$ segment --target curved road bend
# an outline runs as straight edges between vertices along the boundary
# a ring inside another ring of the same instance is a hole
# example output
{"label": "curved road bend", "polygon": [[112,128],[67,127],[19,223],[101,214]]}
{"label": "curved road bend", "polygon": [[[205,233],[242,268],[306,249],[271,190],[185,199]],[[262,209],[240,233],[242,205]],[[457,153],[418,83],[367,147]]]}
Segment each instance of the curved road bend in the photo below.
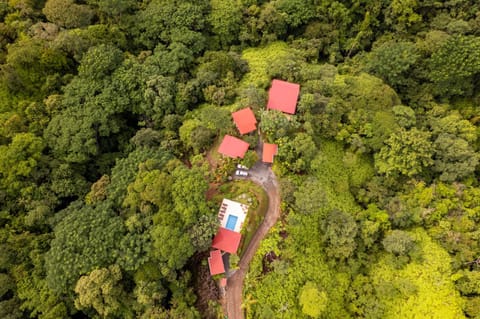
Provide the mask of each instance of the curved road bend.
{"label": "curved road bend", "polygon": [[261,240],[265,237],[269,230],[276,222],[280,215],[280,199],[278,183],[276,178],[271,169],[266,165],[259,161],[249,170],[249,179],[264,188],[268,195],[269,203],[268,209],[263,221],[252,238],[239,263],[239,269],[234,272],[227,280],[226,295],[226,303],[228,319],[244,319],[244,312],[242,308],[242,293],[243,283],[250,263],[259,246]]}

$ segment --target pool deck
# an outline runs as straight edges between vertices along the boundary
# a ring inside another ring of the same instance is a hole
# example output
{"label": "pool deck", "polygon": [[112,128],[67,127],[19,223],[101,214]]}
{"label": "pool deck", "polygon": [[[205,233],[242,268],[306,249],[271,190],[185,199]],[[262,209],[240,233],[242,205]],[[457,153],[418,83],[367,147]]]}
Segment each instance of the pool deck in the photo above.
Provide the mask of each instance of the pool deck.
{"label": "pool deck", "polygon": [[[246,217],[248,210],[248,206],[238,202],[227,199],[223,199],[222,203],[219,210],[218,216],[219,222],[220,220],[221,227],[225,228],[230,229],[236,232],[240,232]],[[226,227],[230,215],[238,217],[234,229],[228,228]]]}

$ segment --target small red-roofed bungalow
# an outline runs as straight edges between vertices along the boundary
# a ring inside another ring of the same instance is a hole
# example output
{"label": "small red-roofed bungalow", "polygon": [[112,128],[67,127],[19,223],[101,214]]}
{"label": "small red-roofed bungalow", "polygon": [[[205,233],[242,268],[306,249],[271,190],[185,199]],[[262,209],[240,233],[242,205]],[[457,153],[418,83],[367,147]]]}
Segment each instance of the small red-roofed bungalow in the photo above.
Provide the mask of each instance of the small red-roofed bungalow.
{"label": "small red-roofed bungalow", "polygon": [[233,119],[241,135],[246,134],[256,130],[256,124],[257,122],[254,114],[251,108],[248,107],[241,110],[237,111],[233,113],[232,114]]}
{"label": "small red-roofed bungalow", "polygon": [[224,273],[225,271],[224,265],[221,252],[220,250],[215,250],[210,252],[210,257],[208,258],[208,262],[210,270],[210,274],[213,275],[211,276]]}
{"label": "small red-roofed bungalow", "polygon": [[233,158],[243,158],[249,147],[248,143],[242,140],[235,137],[229,135],[225,135],[218,149],[218,152],[226,156]]}
{"label": "small red-roofed bungalow", "polygon": [[269,91],[269,97],[267,105],[267,109],[272,109],[281,111],[285,113],[291,114],[295,114],[296,110],[297,102],[300,90],[300,86],[301,85],[280,80],[275,79],[272,81],[272,85]]}
{"label": "small red-roofed bungalow", "polygon": [[241,237],[240,233],[236,232],[220,227],[218,232],[213,239],[212,243],[212,247],[232,254],[236,254],[240,241]]}
{"label": "small red-roofed bungalow", "polygon": [[265,163],[273,163],[274,157],[277,153],[278,148],[276,144],[263,143],[262,161]]}

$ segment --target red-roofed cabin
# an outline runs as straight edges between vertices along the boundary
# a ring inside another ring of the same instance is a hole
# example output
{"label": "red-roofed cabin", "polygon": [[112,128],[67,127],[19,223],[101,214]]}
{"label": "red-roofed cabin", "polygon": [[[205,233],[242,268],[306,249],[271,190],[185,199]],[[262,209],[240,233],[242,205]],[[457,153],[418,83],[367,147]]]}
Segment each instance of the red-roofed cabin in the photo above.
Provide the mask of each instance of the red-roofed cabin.
{"label": "red-roofed cabin", "polygon": [[276,144],[274,144],[264,143],[263,146],[262,161],[266,163],[273,163],[274,157],[277,153],[278,148]]}
{"label": "red-roofed cabin", "polygon": [[220,250],[215,250],[210,252],[210,257],[208,258],[208,262],[210,270],[210,274],[213,275],[211,276],[224,273],[225,271],[224,265],[221,252]]}
{"label": "red-roofed cabin", "polygon": [[267,109],[273,109],[281,111],[285,113],[291,114],[295,114],[296,110],[297,102],[300,90],[300,86],[301,85],[297,84],[275,79],[272,81],[272,85],[269,91],[269,97],[267,105]]}
{"label": "red-roofed cabin", "polygon": [[232,254],[236,254],[241,238],[241,234],[221,227],[212,242],[212,247]]}
{"label": "red-roofed cabin", "polygon": [[248,143],[242,140],[235,137],[229,135],[225,135],[219,147],[218,152],[219,152],[224,155],[233,158],[243,158],[245,154],[249,147]]}
{"label": "red-roofed cabin", "polygon": [[233,113],[232,114],[233,119],[241,135],[246,134],[256,130],[256,124],[257,122],[253,112],[251,108],[248,107],[241,110],[237,111]]}

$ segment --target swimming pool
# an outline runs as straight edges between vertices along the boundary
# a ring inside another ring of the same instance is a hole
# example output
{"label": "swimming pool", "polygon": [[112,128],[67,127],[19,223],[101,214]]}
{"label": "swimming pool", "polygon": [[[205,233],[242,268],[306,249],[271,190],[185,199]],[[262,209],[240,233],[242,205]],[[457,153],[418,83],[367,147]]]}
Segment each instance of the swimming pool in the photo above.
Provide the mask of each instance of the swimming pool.
{"label": "swimming pool", "polygon": [[233,215],[229,215],[228,218],[225,228],[233,231],[235,230],[236,222],[237,224],[238,217]]}

